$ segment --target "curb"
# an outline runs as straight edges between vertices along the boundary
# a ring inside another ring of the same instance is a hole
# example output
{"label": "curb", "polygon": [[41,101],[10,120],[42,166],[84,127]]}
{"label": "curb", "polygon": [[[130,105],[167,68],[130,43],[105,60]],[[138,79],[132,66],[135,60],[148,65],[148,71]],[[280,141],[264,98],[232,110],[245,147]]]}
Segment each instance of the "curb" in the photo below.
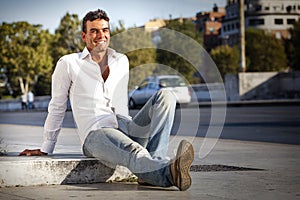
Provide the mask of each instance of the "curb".
{"label": "curb", "polygon": [[80,184],[108,182],[119,180],[119,181],[134,176],[126,167],[118,166],[114,169],[108,167],[99,161],[93,158],[89,158],[79,155],[71,155],[63,154],[65,155],[60,155],[41,157],[30,157],[8,156],[2,156],[0,162],[0,187],[32,186],[41,185],[76,184]]}
{"label": "curb", "polygon": [[291,106],[300,105],[300,99],[296,99],[298,100],[263,100],[239,101],[222,101],[204,102],[193,102],[187,105],[183,106],[184,107],[211,107],[212,105],[217,106],[237,107],[248,106]]}

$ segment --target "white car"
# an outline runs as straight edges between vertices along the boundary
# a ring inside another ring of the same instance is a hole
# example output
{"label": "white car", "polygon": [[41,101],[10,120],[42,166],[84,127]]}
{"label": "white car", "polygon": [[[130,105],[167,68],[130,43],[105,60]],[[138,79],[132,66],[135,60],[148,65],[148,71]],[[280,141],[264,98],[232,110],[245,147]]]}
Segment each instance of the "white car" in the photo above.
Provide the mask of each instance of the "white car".
{"label": "white car", "polygon": [[173,92],[176,98],[177,103],[180,104],[187,104],[191,102],[191,97],[189,88],[185,81],[179,76],[177,75],[161,75],[159,76],[151,76],[142,81],[142,83],[133,90],[129,92],[129,107],[132,108],[143,105],[159,90],[163,88],[169,90]]}

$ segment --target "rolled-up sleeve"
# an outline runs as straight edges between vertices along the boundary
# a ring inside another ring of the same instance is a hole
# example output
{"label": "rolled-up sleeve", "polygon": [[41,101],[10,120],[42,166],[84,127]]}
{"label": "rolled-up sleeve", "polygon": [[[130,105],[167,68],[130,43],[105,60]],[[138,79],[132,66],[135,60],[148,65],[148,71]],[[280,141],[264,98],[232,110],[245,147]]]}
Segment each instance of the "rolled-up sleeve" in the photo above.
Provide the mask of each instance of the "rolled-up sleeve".
{"label": "rolled-up sleeve", "polygon": [[69,70],[67,62],[65,61],[63,56],[57,63],[56,67],[52,76],[52,97],[48,107],[48,114],[45,123],[44,128],[44,132],[43,143],[41,149],[42,152],[49,153],[53,153],[62,124],[65,114],[67,107],[68,96],[70,87],[72,82],[69,74]]}

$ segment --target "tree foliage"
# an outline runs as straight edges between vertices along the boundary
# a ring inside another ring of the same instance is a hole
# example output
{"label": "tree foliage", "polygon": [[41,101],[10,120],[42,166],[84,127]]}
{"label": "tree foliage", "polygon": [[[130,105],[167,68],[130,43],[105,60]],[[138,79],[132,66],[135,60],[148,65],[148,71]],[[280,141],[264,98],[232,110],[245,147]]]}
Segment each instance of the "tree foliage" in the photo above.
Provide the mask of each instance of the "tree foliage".
{"label": "tree foliage", "polygon": [[112,35],[110,45],[112,48],[119,52],[124,53],[128,56],[130,67],[130,74],[129,89],[132,89],[144,79],[148,76],[152,74],[154,69],[151,64],[156,62],[156,54],[154,46],[153,46],[151,34],[147,32],[140,28],[133,28],[126,31],[124,27],[120,21],[120,28],[122,29],[118,29],[112,32]]}
{"label": "tree foliage", "polygon": [[251,28],[248,28],[246,32],[246,54],[248,63],[247,64],[247,72],[256,72],[277,71],[281,71],[287,69],[287,60],[284,47],[282,41],[277,39],[273,36],[264,32],[263,30],[259,30]]}
{"label": "tree foliage", "polygon": [[49,32],[41,29],[41,26],[37,25],[32,25],[26,22],[17,22],[15,23],[3,23],[0,27],[0,42],[1,46],[0,63],[1,68],[6,69],[6,74],[8,78],[15,95],[26,93],[29,89],[33,89],[37,83],[40,76],[49,76],[51,72],[52,62],[52,58],[50,54],[50,45],[49,41],[52,41],[52,37]]}
{"label": "tree foliage", "polygon": [[291,36],[291,40],[286,41],[286,49],[287,55],[289,59],[289,64],[292,69],[296,70],[300,70],[300,20],[298,20],[294,25],[294,26],[290,31]]}
{"label": "tree foliage", "polygon": [[0,41],[1,47],[0,64],[5,70],[11,86],[14,92],[15,96],[25,93],[30,89],[34,91],[36,95],[49,95],[51,87],[51,75],[58,59],[63,55],[80,51],[84,48],[84,44],[81,39],[81,23],[76,14],[71,14],[67,13],[61,20],[59,27],[55,30],[55,34],[50,34],[47,30],[43,30],[40,25],[32,25],[27,22],[3,23],[0,27]]}
{"label": "tree foliage", "polygon": [[179,32],[188,36],[200,44],[203,44],[203,40],[202,33],[200,33],[196,30],[195,25],[192,21],[191,19],[179,19],[174,20],[171,20],[167,21],[166,28],[174,30]]}
{"label": "tree foliage", "polygon": [[154,47],[152,43],[152,39],[151,34],[146,32],[142,29],[138,28],[134,28],[126,31],[121,31],[117,34],[113,33],[112,34],[110,45],[112,48],[119,52],[124,53],[129,57],[130,63],[130,68],[133,68],[140,65],[148,63],[152,63],[155,62],[155,54]]}
{"label": "tree foliage", "polygon": [[54,66],[61,56],[71,53],[79,52],[83,50],[84,44],[81,38],[81,22],[76,14],[72,14],[66,13],[66,15],[61,19],[59,27],[55,30],[54,40],[52,45],[53,47],[52,51],[52,55],[54,63],[53,64]]}
{"label": "tree foliage", "polygon": [[[157,62],[164,65],[168,66],[172,68],[187,79],[191,83],[196,83],[200,81],[194,76],[197,71],[196,66],[193,66],[190,62],[185,59],[183,55],[189,55],[190,59],[196,63],[200,63],[202,59],[197,56],[198,49],[194,49],[195,45],[191,45],[191,42],[195,42],[201,44],[202,44],[202,38],[200,34],[196,30],[194,25],[191,20],[171,20],[167,22],[166,28],[174,31],[160,31],[161,42],[157,46]],[[181,34],[183,34],[191,40],[186,40],[180,44],[180,47],[178,47],[178,39],[181,38]]]}
{"label": "tree foliage", "polygon": [[239,69],[239,56],[238,49],[235,45],[235,47],[231,47],[227,45],[221,45],[223,46],[219,46],[211,50],[210,55],[211,53],[211,56],[219,70],[223,78],[226,74],[237,73],[238,73]]}

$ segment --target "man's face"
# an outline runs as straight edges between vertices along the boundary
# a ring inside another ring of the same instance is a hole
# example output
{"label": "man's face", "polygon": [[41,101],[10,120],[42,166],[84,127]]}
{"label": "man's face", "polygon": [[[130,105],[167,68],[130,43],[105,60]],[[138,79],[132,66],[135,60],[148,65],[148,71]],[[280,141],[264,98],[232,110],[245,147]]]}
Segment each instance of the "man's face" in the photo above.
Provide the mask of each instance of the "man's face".
{"label": "man's face", "polygon": [[107,49],[109,45],[110,39],[110,35],[109,24],[106,20],[102,19],[97,19],[93,21],[87,21],[86,26],[86,33],[82,32],[82,39],[86,44],[87,47],[90,52],[95,51],[99,53],[101,52],[105,52]]}

